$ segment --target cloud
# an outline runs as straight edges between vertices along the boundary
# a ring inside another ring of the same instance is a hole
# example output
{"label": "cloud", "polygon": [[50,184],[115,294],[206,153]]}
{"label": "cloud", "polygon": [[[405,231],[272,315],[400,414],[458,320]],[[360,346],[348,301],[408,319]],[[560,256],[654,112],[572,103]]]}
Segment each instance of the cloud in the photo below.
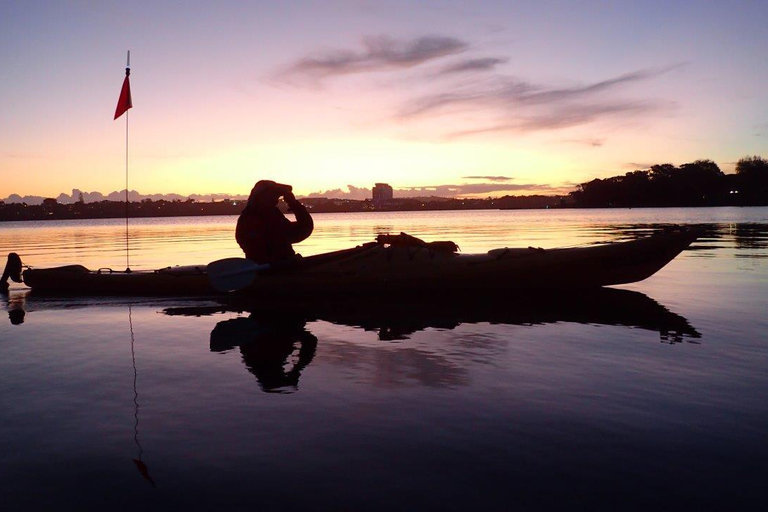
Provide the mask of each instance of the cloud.
{"label": "cloud", "polygon": [[555,186],[543,184],[511,184],[489,183],[482,183],[478,184],[441,185],[401,188],[395,189],[395,197],[465,197],[483,195],[497,195],[503,193],[558,195],[568,193],[573,187],[569,185],[561,186]]}
{"label": "cloud", "polygon": [[[574,188],[575,184],[566,183],[558,186],[539,184],[474,183],[476,184],[449,184],[394,188],[394,198],[425,197],[442,197],[447,198],[498,195],[513,193],[527,195],[532,194],[555,195],[565,195]],[[339,188],[311,193],[304,197],[311,198],[349,199],[362,200],[371,198],[371,189],[356,187],[352,185],[347,185],[347,190]],[[465,177],[469,179],[487,179],[508,180],[513,178],[494,176],[486,177]]]}
{"label": "cloud", "polygon": [[623,96],[631,85],[656,78],[681,66],[676,65],[662,68],[635,71],[604,80],[571,87],[555,87],[535,84],[517,78],[494,76],[471,83],[448,84],[443,91],[418,97],[405,102],[395,117],[402,121],[410,121],[431,116],[461,112],[482,115],[485,119],[471,128],[454,132],[448,136],[456,137],[486,133],[511,131],[526,132],[561,129],[591,123],[602,119],[623,116],[637,116],[660,109],[662,104],[655,101],[640,99],[628,99]]}
{"label": "cloud", "polygon": [[500,182],[512,180],[514,178],[503,176],[465,176],[461,179],[469,179],[484,180],[496,182]]}
{"label": "cloud", "polygon": [[[542,87],[533,85],[526,82],[512,79],[499,86],[483,86],[471,91],[447,93],[419,98],[411,102],[401,113],[401,117],[411,117],[429,114],[448,107],[463,106],[504,109],[514,107],[539,105],[544,106],[562,106],[571,111],[585,110],[584,105],[569,106],[568,102],[586,97],[610,87],[609,83],[617,85],[627,81],[607,81],[585,87],[569,89],[555,89],[547,90]],[[597,104],[598,109],[607,107]]]}
{"label": "cloud", "polygon": [[593,104],[569,106],[565,105],[555,111],[534,113],[526,115],[507,123],[486,126],[481,128],[456,131],[448,134],[449,137],[458,137],[485,133],[515,131],[527,132],[562,129],[582,125],[596,121],[601,118],[623,114],[631,114],[638,115],[658,109],[656,105],[649,102],[636,102],[623,104]]}
{"label": "cloud", "polygon": [[468,59],[455,63],[444,66],[437,74],[446,75],[472,72],[483,72],[491,70],[500,64],[507,62],[509,59],[495,58],[478,58],[474,59]]}
{"label": "cloud", "polygon": [[303,197],[312,198],[346,199],[353,199],[357,200],[370,199],[372,193],[370,188],[363,188],[352,185],[347,185],[347,191],[340,188],[331,189],[324,191],[313,192]]}
{"label": "cloud", "polygon": [[[560,130],[604,121],[634,119],[670,108],[670,103],[647,97],[648,86],[640,90],[639,85],[656,79],[687,64],[681,63],[660,67],[639,69],[598,80],[570,85],[539,83],[520,77],[502,75],[497,68],[509,60],[503,56],[483,57],[471,55],[472,46],[464,40],[447,36],[424,36],[411,39],[399,39],[384,35],[364,37],[359,48],[331,51],[295,60],[280,76],[288,82],[318,85],[330,77],[385,71],[401,71],[427,64],[424,74],[395,74],[388,87],[401,88],[402,99],[398,107],[394,109],[393,118],[401,123],[414,123],[439,116],[461,116],[461,123],[443,123],[443,126],[462,126],[459,130],[446,133],[446,128],[437,128],[448,138],[503,132],[523,133]],[[597,148],[605,142],[600,139],[577,141]],[[438,59],[447,59],[434,66],[430,65]]]}
{"label": "cloud", "polygon": [[[132,189],[128,195],[130,202],[137,202],[146,199],[154,201],[163,200],[169,201],[193,199],[197,201],[208,202],[212,200],[218,201],[223,199],[240,200],[246,200],[248,195],[237,195],[221,193],[183,195],[174,193],[162,194],[142,194]],[[125,200],[125,190],[111,192],[106,195],[98,191],[90,192],[73,189],[71,194],[62,193],[54,197],[59,204],[72,204],[79,201],[81,195],[84,202],[89,203],[104,201],[112,201],[121,202]],[[11,194],[6,198],[0,200],[6,203],[26,203],[30,205],[39,205],[48,197],[39,196]]]}
{"label": "cloud", "polygon": [[432,36],[424,36],[409,40],[400,40],[387,36],[366,36],[362,41],[363,50],[338,50],[311,57],[304,57],[295,62],[278,76],[290,82],[300,81],[319,82],[328,77],[341,75],[409,68],[443,57],[465,51],[468,46],[465,42],[452,37]]}
{"label": "cloud", "polygon": [[648,169],[655,164],[643,163],[633,162],[629,162],[623,165],[624,169],[639,170],[643,170]]}
{"label": "cloud", "polygon": [[593,147],[602,147],[605,143],[605,138],[600,139],[596,138],[584,138],[582,139],[565,139],[561,142],[565,142],[585,145]]}
{"label": "cloud", "polygon": [[624,74],[617,77],[578,87],[554,89],[532,93],[528,95],[524,95],[523,100],[528,103],[550,103],[579,98],[609,91],[623,85],[647,80],[661,75],[680,66],[676,65],[653,70],[642,70]]}

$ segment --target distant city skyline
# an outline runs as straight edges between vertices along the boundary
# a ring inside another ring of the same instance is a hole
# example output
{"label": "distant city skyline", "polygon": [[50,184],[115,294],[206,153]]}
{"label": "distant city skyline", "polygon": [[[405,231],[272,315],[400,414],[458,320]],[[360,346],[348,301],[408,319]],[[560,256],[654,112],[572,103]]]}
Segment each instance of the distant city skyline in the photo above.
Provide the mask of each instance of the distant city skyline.
{"label": "distant city skyline", "polygon": [[[81,195],[83,201],[87,203],[106,200],[111,201],[125,201],[125,189],[112,191],[106,194],[96,191],[86,191],[75,188],[69,193],[63,192],[48,196],[11,194],[6,197],[0,197],[0,202],[14,203],[41,204],[44,199],[56,199],[59,203],[68,204],[79,202]],[[400,189],[393,187],[393,196],[397,198],[420,197],[471,197],[484,198],[490,196],[482,190],[497,190],[498,186],[489,184],[468,184],[463,185],[446,185]],[[209,193],[205,194],[152,193],[144,193],[131,189],[129,193],[129,201],[140,201],[145,199],[158,200],[184,200],[191,199],[203,201],[230,199],[235,200],[247,200],[248,194]],[[358,187],[350,185],[344,188],[334,189],[298,196],[305,198],[321,198],[362,200],[372,198],[374,186],[368,187]],[[527,193],[527,189],[516,186],[508,186],[508,192],[501,195],[530,195],[534,194],[551,195],[566,195],[571,189],[562,191],[549,187]]]}
{"label": "distant city skyline", "polygon": [[[508,194],[564,194],[577,184],[664,162],[679,164],[701,158],[713,159],[727,173],[741,156],[768,155],[768,63],[768,2],[625,1],[541,2],[367,2],[222,2],[183,4],[139,0],[130,3],[14,2],[5,7],[0,23],[0,74],[0,195],[55,197],[74,186],[106,192],[125,189],[125,120],[129,120],[129,189],[151,194],[208,195],[213,191],[232,196],[247,193],[258,178],[291,183],[299,196],[356,196],[380,180],[394,185],[398,194],[497,196]],[[133,109],[116,121],[112,120],[124,74],[126,50],[131,50]]]}

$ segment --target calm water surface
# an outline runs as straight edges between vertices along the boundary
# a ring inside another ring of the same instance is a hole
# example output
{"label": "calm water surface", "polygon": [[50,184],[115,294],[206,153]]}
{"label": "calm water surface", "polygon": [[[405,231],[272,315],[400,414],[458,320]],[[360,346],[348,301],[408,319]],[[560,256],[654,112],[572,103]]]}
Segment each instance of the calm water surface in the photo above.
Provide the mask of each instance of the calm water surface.
{"label": "calm water surface", "polygon": [[[0,496],[5,510],[56,509],[89,510],[159,509],[340,510],[437,510],[577,508],[646,509],[733,509],[768,505],[764,476],[768,467],[768,209],[764,208],[665,209],[335,214],[316,214],[316,233],[297,249],[305,256],[370,241],[379,233],[404,231],[431,241],[453,239],[467,253],[507,246],[569,247],[636,237],[672,224],[701,225],[707,234],[655,276],[643,282],[585,296],[522,297],[502,303],[466,303],[324,304],[310,310],[265,311],[233,302],[179,299],[43,298],[16,284],[2,301],[7,317],[0,324]],[[77,262],[92,268],[126,268],[123,221],[0,223],[0,253],[18,252],[26,264],[42,267]],[[235,217],[131,220],[131,267],[135,269],[200,263],[240,254],[233,238]]]}

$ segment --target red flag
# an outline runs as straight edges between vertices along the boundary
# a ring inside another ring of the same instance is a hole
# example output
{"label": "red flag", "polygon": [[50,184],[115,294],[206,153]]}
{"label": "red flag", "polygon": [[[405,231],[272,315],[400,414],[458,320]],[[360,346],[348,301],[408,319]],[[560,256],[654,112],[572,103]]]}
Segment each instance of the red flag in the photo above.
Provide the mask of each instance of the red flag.
{"label": "red flag", "polygon": [[114,118],[115,120],[125,113],[128,109],[132,108],[132,101],[130,89],[129,77],[130,73],[130,69],[126,67],[126,76],[123,83],[120,95],[116,109]]}

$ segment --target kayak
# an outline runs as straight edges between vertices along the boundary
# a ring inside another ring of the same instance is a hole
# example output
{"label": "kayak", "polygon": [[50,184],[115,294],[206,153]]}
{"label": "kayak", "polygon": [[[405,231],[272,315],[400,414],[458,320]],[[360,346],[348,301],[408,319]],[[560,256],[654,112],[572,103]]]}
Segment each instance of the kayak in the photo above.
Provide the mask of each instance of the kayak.
{"label": "kayak", "polygon": [[[235,277],[236,284],[225,288],[244,296],[269,298],[306,296],[317,297],[366,295],[409,296],[416,294],[480,294],[505,295],[527,290],[596,288],[640,281],[659,271],[697,238],[697,230],[675,229],[636,240],[580,247],[548,249],[534,248],[501,248],[478,254],[460,254],[451,242],[425,242],[405,234],[380,236],[378,240],[354,248],[297,259],[295,263],[281,268],[272,268],[239,258],[225,260],[229,279]],[[90,270],[80,264],[46,269],[30,268],[22,273],[23,282],[35,292],[62,294],[160,296],[196,296],[221,294],[221,287],[212,285],[222,276],[216,263],[205,265],[178,266],[149,271]]]}

